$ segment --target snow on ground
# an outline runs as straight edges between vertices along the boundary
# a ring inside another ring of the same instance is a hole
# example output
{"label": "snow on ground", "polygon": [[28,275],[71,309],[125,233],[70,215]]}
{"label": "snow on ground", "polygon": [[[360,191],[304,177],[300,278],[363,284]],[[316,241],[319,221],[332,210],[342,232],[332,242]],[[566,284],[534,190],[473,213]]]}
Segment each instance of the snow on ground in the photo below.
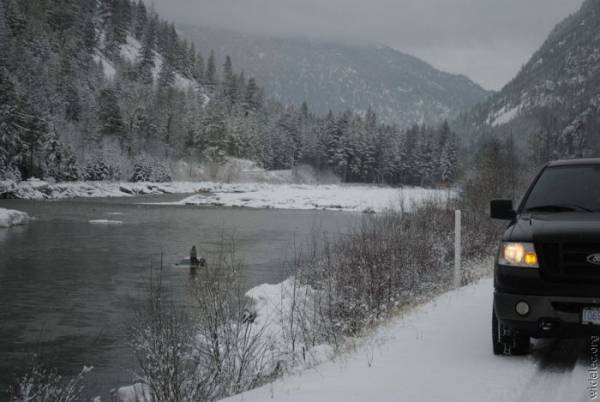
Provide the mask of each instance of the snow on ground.
{"label": "snow on ground", "polygon": [[7,181],[0,181],[0,198],[11,198],[37,200],[51,199],[86,198],[111,197],[123,197],[154,194],[189,194],[204,190],[204,183],[200,182],[144,183],[114,182],[74,182],[52,183],[36,179],[31,179],[18,183]]}
{"label": "snow on ground", "polygon": [[20,225],[24,225],[28,223],[30,219],[29,215],[27,213],[15,210],[6,209],[0,208],[0,228],[8,228],[14,226]]}
{"label": "snow on ground", "polygon": [[494,116],[490,116],[489,122],[490,120],[490,125],[494,127],[509,123],[511,121],[516,118],[520,111],[520,105],[512,108],[508,108],[507,106],[498,111]]}
{"label": "snow on ground", "polygon": [[100,64],[103,70],[104,75],[108,80],[112,80],[116,75],[116,70],[112,63],[103,55],[98,52],[93,55],[93,59],[96,64]]}
{"label": "snow on ground", "polygon": [[[126,43],[121,46],[120,51],[120,56],[125,60],[131,63],[135,63],[138,59],[142,46],[138,40],[130,34],[127,34]],[[103,55],[99,52],[96,52],[93,57],[94,61],[102,67],[106,78],[112,80],[116,74],[116,70],[113,64]],[[199,87],[198,83],[193,80],[187,78],[175,71],[174,76],[174,87],[182,91],[192,90],[197,91]],[[152,72],[155,81],[157,81],[163,64],[163,56],[155,51],[154,54],[154,67]],[[206,98],[204,102],[208,101]]]}
{"label": "snow on ground", "polygon": [[113,397],[116,401],[123,402],[152,402],[152,394],[149,386],[139,383],[131,386],[120,387],[114,394]]}
{"label": "snow on ground", "polygon": [[11,198],[41,200],[50,199],[109,197],[122,197],[142,195],[179,194],[195,194],[178,201],[163,203],[148,203],[159,205],[184,205],[292,209],[318,209],[359,212],[377,212],[385,209],[402,207],[408,211],[412,206],[428,201],[444,201],[455,194],[450,190],[440,190],[417,188],[398,188],[361,185],[335,185],[244,183],[190,182],[154,183],[101,182],[79,182],[51,183],[35,179],[31,179],[17,184],[9,181],[0,181],[0,198]]}
{"label": "snow on ground", "polygon": [[131,63],[135,63],[137,60],[141,50],[142,46],[139,41],[130,34],[128,34],[126,39],[126,43],[122,45],[120,49],[120,53],[121,57]]}
{"label": "snow on ground", "polygon": [[[335,354],[334,348],[330,345],[324,344],[312,346],[309,350],[292,350],[291,343],[290,322],[295,310],[298,316],[297,310],[312,311],[316,309],[314,305],[308,305],[316,292],[311,286],[294,283],[294,278],[292,277],[279,284],[263,284],[249,290],[245,295],[253,301],[256,315],[253,326],[261,331],[263,343],[268,344],[273,366],[278,361],[284,361],[286,367],[295,371],[299,369],[312,367],[320,363],[330,360]],[[297,316],[294,320],[296,328],[301,327]],[[296,293],[297,300],[293,300]],[[311,331],[310,327],[304,330]]]}
{"label": "snow on ground", "polygon": [[204,186],[207,193],[194,195],[183,200],[169,203],[160,203],[165,205],[229,206],[234,207],[293,209],[317,209],[360,212],[379,211],[400,206],[408,210],[416,204],[420,204],[426,201],[445,201],[454,194],[450,191],[434,190],[419,188],[397,188],[360,185],[279,185],[260,183],[223,184],[215,183],[206,183]]}
{"label": "snow on ground", "polygon": [[[262,402],[267,400],[280,402],[413,401],[454,401],[458,402],[501,401],[587,401],[589,391],[587,358],[579,356],[575,347],[575,359],[567,358],[565,362],[563,349],[552,343],[541,342],[536,345],[532,356],[524,357],[493,356],[491,345],[491,313],[493,286],[492,279],[485,279],[474,285],[446,294],[394,321],[368,338],[353,352],[317,366],[298,375],[291,375],[257,389],[226,399],[227,402]],[[567,349],[573,345],[565,341]],[[263,289],[268,294],[273,292]]]}
{"label": "snow on ground", "polygon": [[[174,81],[173,83],[174,87],[182,91],[192,90],[196,91],[199,89],[199,85],[194,81],[187,78],[183,76],[178,72],[174,72]],[[152,71],[155,83],[159,79],[163,64],[164,63],[162,55],[155,51],[154,54],[154,67]]]}

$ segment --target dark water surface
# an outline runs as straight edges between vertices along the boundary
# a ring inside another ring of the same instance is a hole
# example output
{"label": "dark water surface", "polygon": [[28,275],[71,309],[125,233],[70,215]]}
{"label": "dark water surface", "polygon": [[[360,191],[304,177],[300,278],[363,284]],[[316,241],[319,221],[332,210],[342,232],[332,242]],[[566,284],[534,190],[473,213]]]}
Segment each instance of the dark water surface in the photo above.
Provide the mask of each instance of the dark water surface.
{"label": "dark water surface", "polygon": [[[148,285],[152,266],[156,270],[163,254],[166,280],[176,292],[185,292],[189,277],[189,270],[171,267],[175,262],[188,255],[191,245],[196,244],[200,255],[211,256],[218,250],[222,234],[234,235],[239,255],[246,262],[243,274],[247,289],[262,283],[276,283],[288,277],[284,262],[293,255],[293,244],[303,244],[312,231],[327,231],[333,238],[359,219],[358,215],[320,211],[295,211],[138,205],[139,202],[168,201],[184,197],[171,195],[157,197],[58,201],[46,202],[0,200],[0,208],[20,209],[37,218],[27,226],[0,230],[0,388],[5,389],[19,372],[26,368],[32,353],[39,353],[42,360],[67,374],[73,374],[85,365],[95,367],[85,394],[102,396],[105,401],[111,388],[130,383],[135,364],[127,347],[126,332],[134,301],[142,297],[144,287]],[[124,224],[115,226],[93,225],[88,222],[97,219],[119,220]],[[6,393],[0,393],[0,400],[7,399]]]}

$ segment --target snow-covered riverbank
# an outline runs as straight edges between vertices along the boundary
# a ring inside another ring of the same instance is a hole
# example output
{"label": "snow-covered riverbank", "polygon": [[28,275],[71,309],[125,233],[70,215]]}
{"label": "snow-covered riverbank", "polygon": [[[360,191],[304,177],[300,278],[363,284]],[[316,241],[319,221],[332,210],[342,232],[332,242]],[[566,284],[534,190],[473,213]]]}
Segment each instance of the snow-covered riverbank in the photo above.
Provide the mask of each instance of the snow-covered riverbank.
{"label": "snow-covered riverbank", "polygon": [[0,228],[8,228],[14,226],[22,225],[26,225],[30,221],[30,217],[27,213],[15,210],[6,209],[0,208]]}
{"label": "snow-covered riverbank", "polygon": [[0,181],[0,198],[35,200],[43,200],[77,198],[123,197],[155,194],[187,194],[208,190],[203,186],[207,183],[197,182],[146,183],[114,182],[91,181],[85,182],[74,182],[52,183],[35,179],[31,179],[18,183],[7,181]]}
{"label": "snow-covered riverbank", "polygon": [[0,198],[10,198],[35,200],[106,197],[125,197],[155,194],[195,194],[178,201],[158,204],[163,205],[184,205],[292,209],[318,209],[361,212],[380,211],[385,209],[402,207],[407,209],[427,201],[444,201],[453,196],[453,191],[416,188],[396,188],[367,185],[331,185],[244,183],[189,182],[155,183],[103,182],[85,182],[51,183],[39,180],[30,180],[19,183],[5,181],[0,183]]}
{"label": "snow-covered riverbank", "polygon": [[185,205],[291,209],[307,210],[312,209],[363,212],[377,212],[387,209],[395,209],[401,207],[405,210],[428,201],[438,201],[443,202],[453,195],[453,191],[416,188],[397,188],[363,185],[295,185],[291,184],[277,185],[260,183],[224,184],[205,183],[203,187],[209,191],[203,194],[197,194],[176,202],[162,203],[162,205]]}

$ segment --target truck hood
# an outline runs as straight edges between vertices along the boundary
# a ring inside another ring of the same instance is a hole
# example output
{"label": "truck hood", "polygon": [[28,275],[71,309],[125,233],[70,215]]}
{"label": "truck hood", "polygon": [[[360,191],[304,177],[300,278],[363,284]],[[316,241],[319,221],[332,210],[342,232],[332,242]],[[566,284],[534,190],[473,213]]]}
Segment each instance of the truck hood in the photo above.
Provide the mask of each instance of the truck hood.
{"label": "truck hood", "polygon": [[518,241],[527,242],[550,238],[558,240],[591,241],[600,242],[600,213],[574,212],[564,212],[560,213],[542,213],[524,214],[518,217],[515,223],[506,231],[504,241]]}

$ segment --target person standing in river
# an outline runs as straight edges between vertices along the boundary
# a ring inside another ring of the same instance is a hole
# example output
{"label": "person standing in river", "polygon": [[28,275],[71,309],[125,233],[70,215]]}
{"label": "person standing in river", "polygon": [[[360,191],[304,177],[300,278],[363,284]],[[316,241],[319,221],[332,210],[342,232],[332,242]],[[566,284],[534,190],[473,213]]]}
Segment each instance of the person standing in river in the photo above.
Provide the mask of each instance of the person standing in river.
{"label": "person standing in river", "polygon": [[191,250],[190,253],[190,266],[194,268],[198,267],[200,264],[200,262],[197,256],[197,250],[195,245],[194,245]]}

